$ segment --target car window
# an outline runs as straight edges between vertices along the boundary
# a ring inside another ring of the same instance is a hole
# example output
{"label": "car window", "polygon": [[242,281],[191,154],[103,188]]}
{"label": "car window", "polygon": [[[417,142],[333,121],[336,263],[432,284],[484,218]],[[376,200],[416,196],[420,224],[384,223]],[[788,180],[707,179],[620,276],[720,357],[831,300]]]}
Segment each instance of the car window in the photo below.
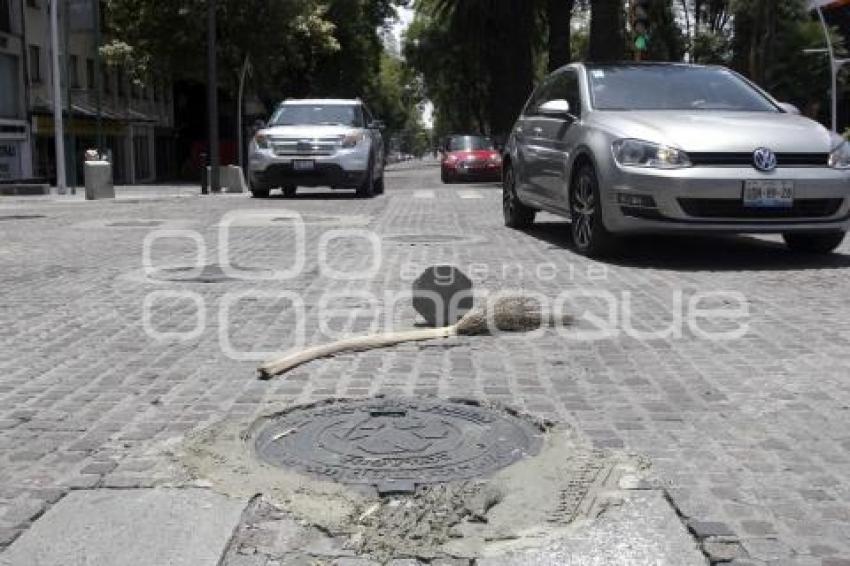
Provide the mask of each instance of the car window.
{"label": "car window", "polygon": [[494,149],[494,144],[491,138],[479,136],[453,136],[448,140],[447,147],[448,151],[464,151],[485,150]]}
{"label": "car window", "polygon": [[534,93],[527,104],[523,113],[527,116],[539,115],[539,107],[543,104],[552,100],[563,99],[568,101],[573,114],[580,115],[581,107],[580,91],[577,72],[571,68],[552,75],[543,82]]}
{"label": "car window", "polygon": [[364,118],[364,122],[367,126],[373,122],[374,122],[374,118],[372,114],[368,108],[365,105],[361,106]]}
{"label": "car window", "polygon": [[591,90],[593,107],[602,110],[710,110],[764,112],[779,112],[778,108],[765,96],[736,74],[726,69],[709,67],[692,67],[672,65],[599,65],[589,67],[587,72]]}
{"label": "car window", "polygon": [[579,84],[577,72],[571,69],[560,72],[553,76],[549,87],[545,93],[545,99],[540,101],[540,104],[553,100],[567,100],[570,106],[570,111],[573,115],[580,116],[581,112],[581,101]]}
{"label": "car window", "polygon": [[289,104],[279,107],[270,120],[270,125],[275,126],[298,125],[335,125],[359,127],[364,127],[364,120],[360,107],[355,105],[311,104]]}

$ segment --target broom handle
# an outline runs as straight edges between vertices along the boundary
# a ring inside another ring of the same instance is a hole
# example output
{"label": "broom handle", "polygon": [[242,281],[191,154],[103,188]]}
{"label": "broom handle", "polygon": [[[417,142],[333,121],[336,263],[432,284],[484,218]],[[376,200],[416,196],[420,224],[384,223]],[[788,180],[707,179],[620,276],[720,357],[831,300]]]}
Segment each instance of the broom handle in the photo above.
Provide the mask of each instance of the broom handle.
{"label": "broom handle", "polygon": [[455,325],[450,327],[416,330],[356,337],[343,339],[338,341],[309,348],[265,363],[258,368],[260,378],[267,379],[286,372],[304,363],[317,359],[348,351],[359,351],[390,346],[405,342],[420,341],[449,337],[458,334]]}

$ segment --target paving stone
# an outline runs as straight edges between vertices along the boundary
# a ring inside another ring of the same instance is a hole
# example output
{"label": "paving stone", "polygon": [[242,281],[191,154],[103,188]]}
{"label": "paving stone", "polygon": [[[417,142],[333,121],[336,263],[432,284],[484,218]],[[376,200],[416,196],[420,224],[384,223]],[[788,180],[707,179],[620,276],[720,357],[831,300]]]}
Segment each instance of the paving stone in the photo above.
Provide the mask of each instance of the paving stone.
{"label": "paving stone", "polygon": [[[436,247],[383,247],[379,276],[367,281],[331,281],[316,267],[319,238],[331,226],[307,225],[307,270],[282,286],[303,293],[309,342],[321,342],[316,305],[325,291],[404,292],[426,267],[451,261],[471,277],[476,289],[519,288],[553,297],[565,290],[610,291],[618,300],[628,290],[633,323],[648,325],[672,321],[673,293],[681,290],[686,303],[698,292],[717,289],[743,293],[749,304],[749,332],[739,340],[705,341],[686,328],[681,338],[642,340],[625,334],[591,341],[572,340],[550,330],[538,336],[476,337],[356,354],[314,362],[278,381],[253,384],[255,362],[232,360],[221,350],[217,317],[222,298],[237,285],[184,286],[204,300],[208,323],[198,338],[182,345],[154,340],[144,332],[142,303],[152,287],[131,278],[140,270],[143,231],[80,227],[107,217],[132,220],[169,219],[199,231],[214,257],[221,215],[235,209],[267,210],[278,203],[236,198],[123,201],[70,204],[58,201],[3,201],[16,212],[47,214],[52,221],[37,232],[0,227],[0,294],[0,486],[20,487],[93,489],[102,475],[77,473],[100,460],[148,459],[162,442],[229,416],[254,414],[258,399],[286,405],[336,396],[388,393],[475,397],[539,411],[577,428],[610,431],[591,440],[646,457],[654,477],[689,520],[737,526],[741,536],[781,539],[758,548],[778,564],[807,565],[809,548],[821,544],[835,550],[813,558],[850,558],[850,517],[844,508],[850,488],[850,397],[845,376],[850,375],[850,239],[832,257],[802,258],[785,253],[776,237],[714,238],[630,238],[624,255],[599,263],[574,254],[565,224],[545,216],[528,232],[511,231],[502,226],[499,186],[474,186],[483,198],[460,202],[454,192],[439,192],[438,168],[417,166],[388,176],[386,196],[365,200],[306,198],[286,201],[286,208],[312,215],[361,215],[379,235],[421,233],[475,235],[479,243]],[[294,319],[261,304],[232,310],[232,341],[241,347],[277,350],[292,334]],[[245,266],[287,261],[276,228],[233,232],[231,254]],[[157,309],[166,328],[192,328],[197,315],[192,305]],[[155,251],[157,263],[192,262],[193,250],[179,242],[162,242]],[[607,305],[584,299],[569,304],[572,313],[605,316]],[[173,475],[156,467],[133,471],[145,484],[174,481]],[[413,307],[402,303],[393,315],[399,329],[415,324]],[[745,534],[743,520],[769,523],[777,535]],[[353,268],[363,255],[349,252],[339,259],[339,269]],[[239,290],[278,290],[280,282],[245,284]],[[547,280],[535,274],[541,264],[551,265],[556,275]],[[414,190],[435,190],[435,199],[412,199]],[[182,188],[136,189],[163,197]],[[343,242],[340,251],[356,251]]]}
{"label": "paving stone", "polygon": [[726,524],[717,522],[701,521],[688,521],[688,526],[696,537],[700,539],[704,539],[709,537],[728,536],[734,536],[735,534],[733,530]]}
{"label": "paving stone", "polygon": [[20,566],[26,564],[38,564],[42,566],[66,566],[70,564],[96,564],[104,566],[135,564],[170,564],[176,566],[216,566],[241,516],[245,503],[203,490],[101,490],[72,493],[65,497],[0,555],[0,566]]}

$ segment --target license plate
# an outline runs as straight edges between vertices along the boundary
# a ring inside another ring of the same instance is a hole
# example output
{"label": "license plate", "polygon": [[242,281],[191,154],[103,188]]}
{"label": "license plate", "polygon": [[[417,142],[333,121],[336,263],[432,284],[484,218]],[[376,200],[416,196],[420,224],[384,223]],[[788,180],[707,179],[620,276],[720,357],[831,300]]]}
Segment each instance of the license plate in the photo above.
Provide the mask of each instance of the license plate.
{"label": "license plate", "polygon": [[785,180],[750,180],[744,182],[743,199],[744,207],[765,208],[789,208],[793,206],[794,196],[794,182]]}
{"label": "license plate", "polygon": [[293,169],[296,171],[311,171],[315,169],[315,162],[312,160],[293,160]]}

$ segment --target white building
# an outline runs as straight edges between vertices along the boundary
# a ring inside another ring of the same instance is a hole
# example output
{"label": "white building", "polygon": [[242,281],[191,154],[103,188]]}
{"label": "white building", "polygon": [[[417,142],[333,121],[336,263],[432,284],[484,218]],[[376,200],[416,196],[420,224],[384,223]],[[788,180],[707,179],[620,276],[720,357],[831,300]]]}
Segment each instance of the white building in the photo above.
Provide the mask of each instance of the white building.
{"label": "white building", "polygon": [[[14,153],[18,164],[7,165],[11,177],[55,179],[55,156],[50,37],[48,0],[0,0],[0,180],[5,163],[12,163],[13,158],[2,156]],[[145,86],[134,84],[122,69],[102,67],[101,129],[105,146],[112,154],[115,183],[146,183],[165,177],[173,168],[173,104],[170,85],[150,80]],[[82,185],[82,164],[84,151],[97,145],[96,47],[91,18],[80,17],[94,4],[93,0],[70,0],[59,5],[83,8],[70,18],[60,9],[60,63],[62,67],[61,88],[66,137],[66,158],[69,183]]]}

